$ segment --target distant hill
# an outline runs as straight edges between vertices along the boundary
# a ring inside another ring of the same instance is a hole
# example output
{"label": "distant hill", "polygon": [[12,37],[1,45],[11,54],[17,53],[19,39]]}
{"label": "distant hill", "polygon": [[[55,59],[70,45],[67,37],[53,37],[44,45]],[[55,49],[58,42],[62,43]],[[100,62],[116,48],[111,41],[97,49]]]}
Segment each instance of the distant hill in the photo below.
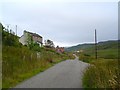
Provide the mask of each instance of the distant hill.
{"label": "distant hill", "polygon": [[89,48],[93,46],[95,44],[79,44],[79,45],[66,48],[65,47],[65,51],[71,52],[72,51],[77,51],[77,50]]}
{"label": "distant hill", "polygon": [[[99,50],[104,49],[108,49],[113,48],[113,49],[117,47],[118,45],[118,41],[116,40],[108,40],[110,41],[99,42],[97,45],[97,47]],[[90,43],[86,44],[79,44],[79,45],[66,48],[65,47],[65,51],[71,52],[71,51],[84,50],[93,49],[94,48],[94,44],[88,44]]]}

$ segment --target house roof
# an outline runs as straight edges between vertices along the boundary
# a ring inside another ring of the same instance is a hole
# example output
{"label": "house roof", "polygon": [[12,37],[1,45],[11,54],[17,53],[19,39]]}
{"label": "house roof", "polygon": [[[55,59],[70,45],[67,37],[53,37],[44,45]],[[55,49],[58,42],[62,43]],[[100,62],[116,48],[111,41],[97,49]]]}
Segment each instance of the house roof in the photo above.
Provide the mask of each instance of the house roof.
{"label": "house roof", "polygon": [[31,34],[33,36],[39,37],[41,38],[43,37],[35,33],[29,32],[25,30],[24,32]]}

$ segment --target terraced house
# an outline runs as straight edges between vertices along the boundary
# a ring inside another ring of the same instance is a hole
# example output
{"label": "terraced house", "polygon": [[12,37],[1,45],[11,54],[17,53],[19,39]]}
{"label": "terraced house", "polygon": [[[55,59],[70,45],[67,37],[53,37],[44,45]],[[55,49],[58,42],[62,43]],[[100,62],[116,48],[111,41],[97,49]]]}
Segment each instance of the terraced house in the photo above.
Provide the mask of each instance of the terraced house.
{"label": "terraced house", "polygon": [[41,47],[43,43],[42,44],[43,39],[42,36],[39,35],[35,33],[29,32],[25,30],[22,36],[20,37],[19,42],[23,44],[24,45],[28,45],[29,42],[32,38],[33,43],[38,43]]}

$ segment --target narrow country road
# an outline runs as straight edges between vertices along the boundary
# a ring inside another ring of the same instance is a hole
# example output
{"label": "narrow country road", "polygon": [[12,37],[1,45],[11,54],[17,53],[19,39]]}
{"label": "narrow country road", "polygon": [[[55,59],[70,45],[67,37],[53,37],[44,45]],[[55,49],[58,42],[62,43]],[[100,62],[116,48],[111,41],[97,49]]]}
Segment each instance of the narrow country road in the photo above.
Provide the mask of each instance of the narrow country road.
{"label": "narrow country road", "polygon": [[82,62],[78,60],[78,58],[77,56],[75,60],[67,60],[55,65],[56,66],[54,66],[43,72],[34,76],[31,78],[21,83],[14,88],[82,88],[82,79],[83,73],[85,69],[88,65],[87,63]]}

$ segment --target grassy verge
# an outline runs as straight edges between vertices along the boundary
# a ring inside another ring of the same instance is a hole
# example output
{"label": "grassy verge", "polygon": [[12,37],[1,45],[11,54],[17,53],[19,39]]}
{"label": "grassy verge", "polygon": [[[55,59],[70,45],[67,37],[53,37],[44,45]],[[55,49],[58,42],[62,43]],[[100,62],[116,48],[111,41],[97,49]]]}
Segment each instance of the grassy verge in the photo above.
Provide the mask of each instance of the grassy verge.
{"label": "grassy verge", "polygon": [[116,55],[119,55],[115,52],[111,52],[111,50],[106,51],[105,49],[105,52],[101,50],[100,52],[99,50],[98,57],[97,61],[92,53],[81,53],[79,57],[79,59],[85,62],[90,63],[90,66],[89,66],[84,74],[83,81],[83,86],[85,89],[96,88],[110,88],[114,90],[115,89],[116,89],[120,88],[120,71],[118,65],[118,61],[117,57],[119,57]]}
{"label": "grassy verge", "polygon": [[60,54],[55,52],[55,51],[43,49],[41,51],[38,56],[37,53],[37,52],[29,50],[27,47],[18,47],[6,46],[1,47],[3,48],[2,55],[3,60],[2,63],[2,77],[3,75],[2,79],[3,83],[2,81],[2,88],[8,88],[13,87],[22,81],[35,75],[40,72],[42,72],[55,64],[62,61],[67,59],[70,58],[74,58],[71,54],[63,53],[65,54]]}
{"label": "grassy verge", "polygon": [[84,88],[110,88],[114,89],[116,88],[120,88],[120,82],[118,76],[119,78],[118,62],[117,60],[109,59],[100,59],[96,61],[94,61],[92,62],[90,68],[89,66],[84,75],[83,81],[83,84]]}

